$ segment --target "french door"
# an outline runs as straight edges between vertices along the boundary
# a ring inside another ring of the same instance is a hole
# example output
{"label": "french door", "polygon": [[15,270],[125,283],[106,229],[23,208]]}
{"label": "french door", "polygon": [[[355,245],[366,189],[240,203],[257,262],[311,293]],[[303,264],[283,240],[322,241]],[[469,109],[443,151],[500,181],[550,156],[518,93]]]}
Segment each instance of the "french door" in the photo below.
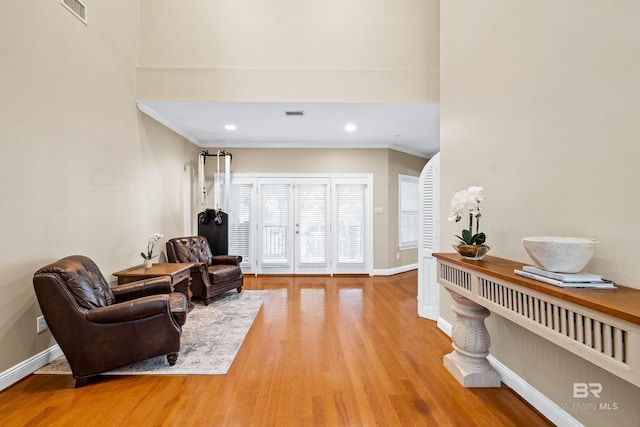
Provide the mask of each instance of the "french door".
{"label": "french door", "polygon": [[330,178],[258,178],[258,187],[259,214],[258,223],[258,248],[259,252],[258,265],[260,272],[270,274],[330,274],[329,231],[329,210]]}
{"label": "french door", "polygon": [[371,175],[314,176],[310,175],[295,176],[269,175],[254,176],[238,174],[232,178],[229,219],[229,243],[230,253],[243,256],[242,268],[245,273],[276,274],[371,274],[373,262],[372,239],[372,224]]}

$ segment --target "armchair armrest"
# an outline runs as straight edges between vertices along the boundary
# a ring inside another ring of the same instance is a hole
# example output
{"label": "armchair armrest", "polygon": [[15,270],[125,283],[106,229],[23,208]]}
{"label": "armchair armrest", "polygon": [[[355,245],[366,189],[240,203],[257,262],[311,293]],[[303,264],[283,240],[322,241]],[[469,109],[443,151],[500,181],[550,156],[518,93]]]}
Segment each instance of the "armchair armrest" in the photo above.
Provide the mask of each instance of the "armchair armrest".
{"label": "armchair armrest", "polygon": [[169,295],[156,295],[139,298],[131,301],[127,301],[93,309],[87,311],[86,316],[87,320],[97,323],[110,323],[130,321],[150,316],[169,312]]}
{"label": "armchair armrest", "polygon": [[234,265],[239,266],[242,261],[242,256],[226,255],[215,255],[211,257],[210,262],[211,265],[219,264]]}
{"label": "armchair armrest", "polygon": [[154,277],[124,284],[113,288],[111,288],[117,302],[126,301],[151,295],[164,294],[172,293],[171,282],[169,277]]}

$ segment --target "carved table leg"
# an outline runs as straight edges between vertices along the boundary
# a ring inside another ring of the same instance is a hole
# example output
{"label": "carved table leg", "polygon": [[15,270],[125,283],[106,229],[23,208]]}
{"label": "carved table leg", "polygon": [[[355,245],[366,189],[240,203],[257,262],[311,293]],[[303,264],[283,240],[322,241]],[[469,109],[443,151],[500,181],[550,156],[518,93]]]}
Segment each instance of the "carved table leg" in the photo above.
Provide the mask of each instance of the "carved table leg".
{"label": "carved table leg", "polygon": [[188,311],[190,311],[194,308],[194,304],[192,302],[192,294],[191,287],[192,279],[189,275],[189,277],[186,284],[186,293],[188,305]]}
{"label": "carved table leg", "polygon": [[192,280],[190,276],[180,282],[175,284],[175,290],[184,294],[187,298],[188,311],[190,312],[194,307],[194,305],[192,302],[192,297],[191,284]]}
{"label": "carved table leg", "polygon": [[455,301],[451,309],[456,313],[457,319],[452,331],[452,344],[454,351],[444,356],[444,365],[449,371],[463,386],[468,388],[479,387],[500,387],[501,382],[499,374],[495,371],[486,358],[489,353],[490,337],[483,320],[490,315],[490,311],[468,299],[452,291],[448,290]]}

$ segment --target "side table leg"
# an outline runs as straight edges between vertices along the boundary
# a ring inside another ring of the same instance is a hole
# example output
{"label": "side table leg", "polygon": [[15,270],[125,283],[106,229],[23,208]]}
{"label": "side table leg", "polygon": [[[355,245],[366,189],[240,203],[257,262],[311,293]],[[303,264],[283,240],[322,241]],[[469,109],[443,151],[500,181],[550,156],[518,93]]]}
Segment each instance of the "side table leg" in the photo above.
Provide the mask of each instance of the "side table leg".
{"label": "side table leg", "polygon": [[194,304],[192,302],[192,298],[191,283],[192,279],[190,277],[174,285],[175,290],[182,293],[187,297],[187,303],[188,311],[190,311],[194,308]]}
{"label": "side table leg", "polygon": [[192,280],[190,276],[189,277],[185,286],[186,293],[188,306],[188,311],[190,311],[194,308],[194,304],[192,302],[192,297],[191,284]]}
{"label": "side table leg", "polygon": [[468,388],[483,387],[500,387],[501,383],[500,376],[485,358],[489,355],[490,337],[483,320],[490,315],[490,311],[468,299],[452,291],[447,289],[455,301],[451,309],[456,313],[457,319],[452,331],[452,344],[454,351],[444,356],[444,365],[449,371],[463,386]]}

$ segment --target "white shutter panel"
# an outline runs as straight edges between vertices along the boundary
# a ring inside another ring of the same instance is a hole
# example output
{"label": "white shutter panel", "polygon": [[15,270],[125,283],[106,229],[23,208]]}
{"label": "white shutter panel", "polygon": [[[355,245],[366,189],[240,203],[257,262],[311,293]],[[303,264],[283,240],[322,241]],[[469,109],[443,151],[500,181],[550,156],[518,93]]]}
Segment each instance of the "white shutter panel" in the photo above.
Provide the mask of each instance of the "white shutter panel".
{"label": "white shutter panel", "polygon": [[327,264],[327,236],[328,232],[327,227],[328,210],[327,197],[327,184],[297,184],[298,196],[298,224],[297,228],[299,241],[299,255],[298,264]]}
{"label": "white shutter panel", "polygon": [[418,315],[429,319],[437,320],[439,313],[439,285],[437,281],[437,264],[432,252],[439,251],[439,152],[426,164],[420,176],[419,187],[420,208],[419,213],[420,221],[418,255]]}
{"label": "white shutter panel", "polygon": [[230,208],[228,220],[229,234],[229,255],[239,255],[243,257],[242,265],[250,266],[252,261],[250,251],[251,243],[251,227],[253,222],[251,217],[252,207],[252,184],[248,183],[237,184],[231,183]]}
{"label": "white shutter panel", "polygon": [[337,245],[337,261],[338,265],[342,264],[355,265],[365,265],[366,223],[366,204],[366,184],[337,184],[336,189]]}
{"label": "white shutter panel", "polygon": [[288,260],[289,249],[288,240],[289,208],[289,198],[290,184],[271,184],[263,183],[260,187],[260,202],[262,230],[262,255],[261,259],[263,264],[286,264]]}
{"label": "white shutter panel", "polygon": [[422,248],[430,254],[434,249],[434,206],[436,202],[434,198],[434,167],[428,167],[425,171],[424,178],[422,184],[422,231]]}

